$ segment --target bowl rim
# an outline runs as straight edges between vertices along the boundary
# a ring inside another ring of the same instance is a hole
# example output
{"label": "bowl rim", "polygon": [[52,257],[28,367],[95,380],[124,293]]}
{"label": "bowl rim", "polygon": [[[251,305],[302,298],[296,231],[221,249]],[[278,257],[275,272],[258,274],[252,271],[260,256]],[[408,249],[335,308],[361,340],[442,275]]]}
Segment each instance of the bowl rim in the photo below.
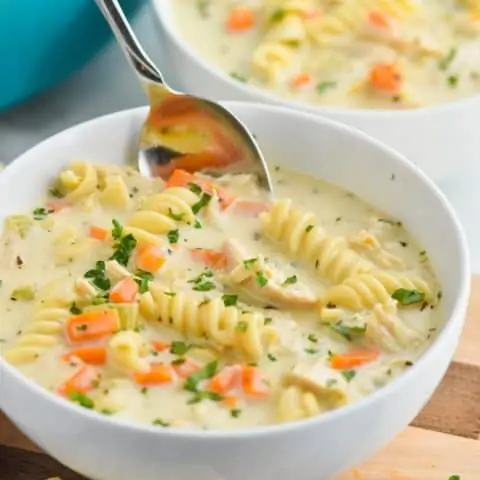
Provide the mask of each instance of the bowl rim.
{"label": "bowl rim", "polygon": [[[212,442],[243,439],[251,437],[267,437],[271,435],[289,434],[289,432],[316,427],[359,412],[366,407],[381,403],[386,397],[393,396],[418,375],[436,357],[441,356],[442,349],[458,326],[462,327],[470,293],[470,275],[469,250],[465,233],[455,212],[445,196],[431,179],[417,167],[412,164],[402,155],[383,143],[356,129],[333,120],[281,106],[237,101],[220,102],[235,111],[243,109],[270,115],[278,113],[307,120],[321,128],[325,127],[342,132],[348,137],[355,137],[381,151],[394,162],[416,175],[437,199],[450,221],[459,247],[460,278],[451,315],[447,318],[441,331],[434,341],[415,363],[413,367],[378,390],[338,409],[330,411],[323,415],[288,423],[246,428],[237,430],[213,430],[205,431],[193,428],[171,429],[161,429],[152,425],[145,425],[131,420],[114,418],[76,406],[42,387],[26,376],[0,356],[0,379],[3,373],[7,373],[34,395],[40,396],[44,400],[74,415],[84,415],[93,422],[105,422],[112,428],[125,429],[133,433],[167,435],[177,438],[197,439]],[[91,119],[77,124],[57,133],[37,144],[12,161],[0,175],[0,188],[7,185],[11,174],[26,169],[33,160],[36,150],[58,142],[63,136],[68,137],[77,130],[90,129],[97,124],[146,118],[148,107],[138,107],[119,111]]]}
{"label": "bowl rim", "polygon": [[162,6],[160,6],[160,0],[152,0],[153,9],[160,24],[171,40],[179,47],[192,63],[206,71],[230,87],[254,98],[247,100],[251,102],[256,101],[267,102],[271,104],[285,106],[298,110],[319,115],[323,114],[330,115],[342,115],[354,118],[365,117],[369,119],[383,120],[393,116],[406,119],[431,114],[451,114],[453,110],[463,109],[480,103],[480,95],[476,95],[443,103],[408,109],[383,109],[349,108],[341,106],[318,106],[295,100],[284,98],[266,89],[262,89],[253,85],[244,84],[234,79],[198,54],[182,36],[178,29],[174,25],[171,12],[173,4],[172,0],[161,0]]}

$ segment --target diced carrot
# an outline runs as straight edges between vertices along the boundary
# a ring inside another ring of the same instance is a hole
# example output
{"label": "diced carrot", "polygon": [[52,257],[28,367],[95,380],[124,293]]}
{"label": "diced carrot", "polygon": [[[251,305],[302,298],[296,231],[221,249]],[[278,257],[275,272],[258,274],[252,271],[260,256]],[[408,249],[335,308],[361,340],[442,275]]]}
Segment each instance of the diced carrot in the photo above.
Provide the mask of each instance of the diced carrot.
{"label": "diced carrot", "polygon": [[402,77],[397,67],[391,64],[377,64],[371,69],[369,80],[371,85],[378,90],[393,94],[396,93],[400,90],[402,83]]}
{"label": "diced carrot", "polygon": [[240,365],[232,365],[224,368],[212,378],[209,384],[209,390],[217,393],[224,394],[239,385],[241,378],[241,374],[242,370]]}
{"label": "diced carrot", "polygon": [[94,367],[87,365],[83,365],[75,374],[68,379],[59,387],[58,392],[62,395],[68,396],[72,392],[86,393],[92,390],[96,387],[96,383],[99,377],[99,371]]}
{"label": "diced carrot", "polygon": [[119,281],[111,290],[109,296],[109,301],[116,303],[131,303],[135,301],[139,288],[137,282],[131,277],[126,277]]}
{"label": "diced carrot", "polygon": [[103,241],[108,237],[108,231],[104,228],[92,225],[91,224],[89,231],[89,233],[90,237],[98,240]]}
{"label": "diced carrot", "polygon": [[189,359],[185,359],[184,363],[173,365],[173,367],[178,376],[183,377],[181,378],[186,378],[200,369],[200,368],[199,364],[194,361]]}
{"label": "diced carrot", "polygon": [[369,13],[368,18],[369,23],[375,27],[384,29],[388,29],[391,25],[389,18],[383,13],[377,11],[373,11]]}
{"label": "diced carrot", "polygon": [[303,18],[307,19],[308,20],[312,20],[318,18],[322,15],[322,12],[320,8],[312,8],[308,11],[302,14]]}
{"label": "diced carrot", "polygon": [[150,273],[154,273],[160,269],[164,265],[166,258],[162,248],[157,245],[148,245],[139,250],[136,259],[136,263],[139,269]]}
{"label": "diced carrot", "polygon": [[267,203],[253,200],[242,200],[234,202],[231,208],[233,213],[248,216],[254,217],[267,210],[269,207]]}
{"label": "diced carrot", "polygon": [[226,256],[222,251],[218,251],[209,249],[196,248],[191,250],[190,251],[193,260],[203,264],[211,268],[219,270],[226,268]]}
{"label": "diced carrot", "polygon": [[339,370],[348,369],[361,366],[374,360],[379,356],[379,352],[375,350],[365,350],[363,351],[354,351],[342,354],[333,355],[330,361],[331,367]]}
{"label": "diced carrot", "polygon": [[79,359],[83,362],[90,365],[104,365],[106,361],[106,348],[102,347],[85,347],[81,348],[78,348],[71,351],[62,356],[63,361],[70,361],[75,359]]}
{"label": "diced carrot", "polygon": [[191,183],[195,184],[202,188],[206,193],[212,194],[216,193],[218,197],[221,208],[226,209],[232,204],[235,199],[234,195],[226,190],[220,188],[205,180],[199,178],[184,170],[176,169],[167,181],[166,186],[167,188],[174,187],[187,187]]}
{"label": "diced carrot", "polygon": [[236,396],[232,395],[231,395],[224,396],[223,401],[223,403],[229,408],[234,408],[236,407],[238,403],[238,399]]}
{"label": "diced carrot", "polygon": [[263,372],[257,367],[246,365],[242,371],[242,381],[243,389],[246,394],[250,396],[259,398],[267,396],[270,392],[268,387],[264,380]]}
{"label": "diced carrot", "polygon": [[49,211],[57,212],[69,206],[69,204],[67,200],[62,198],[58,199],[51,199],[48,201],[46,206]]}
{"label": "diced carrot", "polygon": [[242,32],[248,30],[254,26],[255,22],[255,16],[253,10],[248,7],[244,6],[237,6],[232,9],[229,14],[227,21],[227,27],[229,31],[233,33]]}
{"label": "diced carrot", "polygon": [[113,309],[101,309],[87,312],[69,317],[66,322],[66,333],[69,341],[73,343],[97,340],[112,334],[120,329],[120,320],[118,312]]}
{"label": "diced carrot", "polygon": [[300,88],[304,87],[308,85],[312,82],[312,78],[309,74],[305,73],[300,73],[293,78],[291,83],[294,88]]}
{"label": "diced carrot", "polygon": [[166,350],[169,349],[171,344],[168,342],[156,341],[152,341],[151,343],[153,347],[157,352],[161,352]]}
{"label": "diced carrot", "polygon": [[137,383],[141,385],[157,385],[161,384],[170,383],[173,379],[173,375],[171,367],[163,364],[152,364],[150,370],[147,372],[137,372],[134,374],[134,378]]}

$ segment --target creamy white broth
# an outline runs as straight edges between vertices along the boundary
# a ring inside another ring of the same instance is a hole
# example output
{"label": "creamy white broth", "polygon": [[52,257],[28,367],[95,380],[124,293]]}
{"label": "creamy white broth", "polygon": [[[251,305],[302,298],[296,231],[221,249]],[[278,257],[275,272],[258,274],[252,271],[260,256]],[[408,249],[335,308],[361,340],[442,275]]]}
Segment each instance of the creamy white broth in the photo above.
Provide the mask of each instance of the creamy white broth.
{"label": "creamy white broth", "polygon": [[[198,187],[166,188],[161,180],[149,180],[126,168],[95,166],[79,162],[63,172],[52,193],[64,198],[47,197],[23,216],[7,220],[2,242],[0,304],[0,347],[3,356],[24,374],[53,393],[107,415],[160,426],[234,429],[297,420],[335,409],[368,395],[408,369],[430,344],[439,326],[439,291],[427,257],[398,221],[390,218],[353,195],[323,181],[278,167],[272,170],[277,201],[270,205],[249,176],[242,175],[214,180],[213,196],[207,206],[197,204],[207,194]],[[108,312],[115,318],[118,298],[113,301],[112,292],[123,279],[134,275],[142,288],[129,301],[127,308],[139,311],[100,337],[91,337],[93,324],[77,322],[73,335],[67,326],[93,312]],[[296,254],[289,250],[295,230],[279,230],[284,237],[275,239],[269,223],[285,204],[285,198],[293,199],[288,218],[299,220],[312,211],[317,220],[301,232],[303,249]],[[189,201],[169,204],[178,210],[166,210],[157,197],[156,212],[168,212],[163,221],[175,223],[175,228],[161,233],[152,218],[139,228],[137,212],[154,211],[145,208],[161,191]],[[155,241],[166,262],[148,278],[139,271],[141,248],[149,248]],[[352,280],[359,279],[368,291],[361,297],[361,308],[349,303],[354,296],[341,293]],[[219,393],[210,378],[196,382],[199,371],[209,378],[231,369],[230,385]],[[195,249],[209,249],[219,255],[216,264],[207,266],[191,253]],[[315,261],[302,257],[308,249],[307,236],[325,234],[315,251]],[[189,328],[186,315],[178,315],[175,305],[182,300],[194,306]],[[220,331],[214,332],[214,309],[200,317],[194,315],[216,305],[221,314]],[[226,209],[220,206],[215,192],[234,194],[234,202]],[[102,280],[88,274],[100,260],[106,262]],[[85,383],[71,383],[72,377],[87,370],[94,376]],[[149,376],[159,366],[169,377],[163,384]],[[131,234],[137,243],[126,253],[118,247]],[[259,203],[264,211],[237,210],[248,201]],[[78,349],[89,347],[104,356],[82,357]],[[369,355],[352,367],[338,362],[352,361],[352,355]],[[103,228],[107,238],[92,237],[91,226]],[[184,210],[188,224],[178,216],[186,204],[189,210]],[[76,350],[77,356],[64,358]]]}
{"label": "creamy white broth", "polygon": [[[316,105],[395,109],[414,108],[441,103],[480,94],[480,9],[477,3],[464,0],[399,0],[359,2],[348,0],[242,0],[177,0],[173,7],[175,26],[188,43],[201,57],[239,81],[271,91],[284,97]],[[237,8],[247,8],[253,18],[253,25],[233,31],[228,25],[229,18]]]}

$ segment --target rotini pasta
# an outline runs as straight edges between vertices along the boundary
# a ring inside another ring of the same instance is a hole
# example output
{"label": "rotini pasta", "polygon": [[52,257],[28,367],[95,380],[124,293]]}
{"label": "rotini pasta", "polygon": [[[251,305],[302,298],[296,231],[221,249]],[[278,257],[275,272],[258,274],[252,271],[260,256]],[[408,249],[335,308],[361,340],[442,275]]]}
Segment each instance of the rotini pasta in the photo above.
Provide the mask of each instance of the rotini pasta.
{"label": "rotini pasta", "polygon": [[181,292],[172,294],[159,285],[151,285],[150,292],[143,295],[140,301],[140,311],[145,317],[170,325],[178,331],[194,338],[200,338],[204,337],[224,347],[232,347],[254,360],[258,360],[265,352],[265,346],[275,340],[275,333],[272,328],[265,326],[264,317],[257,313],[243,313],[236,307],[226,307],[220,299],[214,299],[203,302],[187,296]]}
{"label": "rotini pasta", "polygon": [[279,243],[292,256],[308,261],[314,268],[316,273],[330,280],[335,284],[350,276],[372,270],[372,265],[367,261],[348,248],[344,238],[331,236],[315,224],[316,219],[314,213],[305,213],[293,208],[290,200],[282,200],[275,203],[268,212],[262,214],[261,218],[264,234],[270,239]]}
{"label": "rotini pasta", "polygon": [[372,307],[377,304],[388,305],[393,302],[392,295],[397,289],[407,289],[421,292],[427,300],[432,298],[432,293],[427,283],[423,280],[414,276],[410,277],[403,274],[390,273],[382,271],[375,271],[375,272],[353,276],[345,280],[342,284],[331,287],[326,293],[324,302],[341,306],[355,310],[359,310]]}

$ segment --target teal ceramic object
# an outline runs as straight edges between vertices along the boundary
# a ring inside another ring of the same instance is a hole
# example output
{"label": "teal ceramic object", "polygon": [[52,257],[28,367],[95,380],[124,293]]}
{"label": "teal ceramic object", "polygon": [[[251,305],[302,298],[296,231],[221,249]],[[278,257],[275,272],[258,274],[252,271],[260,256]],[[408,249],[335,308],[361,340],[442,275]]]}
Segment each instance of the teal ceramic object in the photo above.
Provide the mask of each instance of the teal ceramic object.
{"label": "teal ceramic object", "polygon": [[[111,32],[94,0],[0,0],[0,110],[4,110],[29,98],[57,84],[86,64],[112,37]],[[127,15],[131,18],[145,2],[141,0],[121,0],[121,4]]]}

